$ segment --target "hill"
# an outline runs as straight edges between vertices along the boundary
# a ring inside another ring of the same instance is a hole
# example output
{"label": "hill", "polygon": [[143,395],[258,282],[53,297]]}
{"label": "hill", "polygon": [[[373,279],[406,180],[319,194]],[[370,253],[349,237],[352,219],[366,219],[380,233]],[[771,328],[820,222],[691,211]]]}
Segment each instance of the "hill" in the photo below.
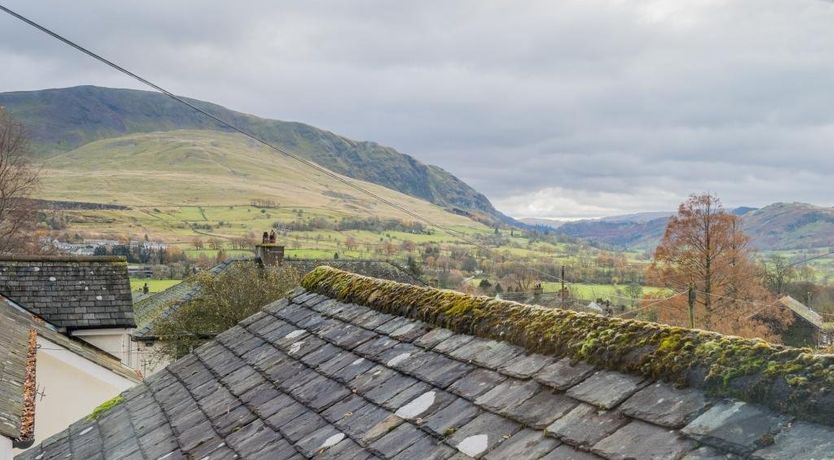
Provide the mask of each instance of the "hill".
{"label": "hill", "polygon": [[[71,151],[50,157],[44,164],[40,197],[51,200],[70,200],[92,202],[111,202],[134,207],[203,205],[230,206],[245,204],[256,198],[276,200],[283,207],[315,208],[341,215],[410,218],[342,183],[322,180],[321,174],[284,156],[275,155],[273,151],[241,135],[214,131],[176,130],[163,132],[135,134],[92,142]],[[425,201],[374,184],[353,180],[358,184],[390,200],[429,218],[451,225],[475,226],[474,222],[464,217],[455,215]]]}
{"label": "hill", "polygon": [[[81,86],[72,88],[0,93],[0,105],[24,123],[30,131],[36,152],[44,156],[51,156],[72,150],[91,142],[130,134],[189,129],[228,132],[210,119],[158,93],[134,90]],[[259,136],[266,140],[342,175],[377,184],[458,212],[471,213],[504,222],[514,221],[495,209],[486,197],[440,167],[424,164],[410,156],[373,142],[356,141],[301,123],[265,119],[231,110],[212,103],[188,99],[191,103],[222,119]]]}
{"label": "hill", "polygon": [[[736,208],[730,211],[741,216],[745,231],[751,237],[753,246],[762,250],[782,250],[827,247],[834,245],[834,208],[816,206],[804,203],[775,203],[759,209],[744,207]],[[601,219],[586,220],[564,223],[557,228],[557,233],[620,248],[649,249],[654,248],[662,237],[670,213],[642,213],[633,215],[608,217]],[[660,215],[663,217],[647,218],[654,215]]]}

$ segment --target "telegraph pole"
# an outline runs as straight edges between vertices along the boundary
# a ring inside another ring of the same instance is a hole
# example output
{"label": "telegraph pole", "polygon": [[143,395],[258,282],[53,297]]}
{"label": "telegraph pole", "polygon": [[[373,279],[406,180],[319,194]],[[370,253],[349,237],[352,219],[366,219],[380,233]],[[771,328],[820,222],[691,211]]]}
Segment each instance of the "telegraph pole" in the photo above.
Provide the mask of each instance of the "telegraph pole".
{"label": "telegraph pole", "polygon": [[689,327],[693,329],[695,328],[694,315],[694,308],[696,297],[696,293],[693,286],[691,284],[688,289],[688,303],[689,323]]}

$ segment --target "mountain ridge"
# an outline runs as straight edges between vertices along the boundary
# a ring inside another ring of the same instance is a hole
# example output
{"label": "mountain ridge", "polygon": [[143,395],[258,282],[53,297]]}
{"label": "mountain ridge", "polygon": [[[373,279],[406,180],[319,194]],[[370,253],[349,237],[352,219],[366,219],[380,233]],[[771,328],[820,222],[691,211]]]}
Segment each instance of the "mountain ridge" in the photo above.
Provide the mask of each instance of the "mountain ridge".
{"label": "mountain ridge", "polygon": [[[761,208],[741,207],[728,210],[741,217],[746,232],[751,238],[754,248],[765,250],[814,248],[834,245],[834,207],[827,207],[797,202],[776,202]],[[651,212],[565,222],[553,227],[555,232],[588,241],[621,248],[648,249],[655,247],[662,237],[669,218],[673,213]],[[654,214],[667,214],[667,217],[645,218]]]}
{"label": "mountain ridge", "polygon": [[[190,103],[234,125],[242,128],[282,148],[345,176],[383,186],[446,208],[457,213],[513,224],[517,222],[495,209],[488,199],[458,178],[438,166],[424,164],[409,155],[371,141],[358,141],[302,123],[267,119],[235,111],[213,103],[185,98]],[[47,157],[69,151],[94,141],[132,134],[189,129],[231,132],[212,120],[159,93],[138,90],[109,88],[86,85],[77,87],[0,93],[0,104],[29,128],[35,152]]]}

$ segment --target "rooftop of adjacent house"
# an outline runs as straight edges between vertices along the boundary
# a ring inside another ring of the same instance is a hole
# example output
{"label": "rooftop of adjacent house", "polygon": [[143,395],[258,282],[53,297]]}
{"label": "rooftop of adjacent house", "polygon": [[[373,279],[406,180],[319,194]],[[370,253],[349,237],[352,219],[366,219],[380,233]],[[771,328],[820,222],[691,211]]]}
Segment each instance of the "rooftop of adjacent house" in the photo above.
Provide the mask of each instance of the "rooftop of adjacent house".
{"label": "rooftop of adjacent house", "polygon": [[731,455],[769,459],[831,458],[834,440],[834,357],[720,334],[578,312],[543,308],[369,278],[322,266],[306,275],[302,289],[271,305],[130,390],[98,417],[83,420],[16,458],[108,458],[370,458],[419,459],[474,458],[515,459],[727,458]]}
{"label": "rooftop of adjacent house", "polygon": [[[132,337],[137,340],[152,340],[156,338],[153,325],[155,320],[167,317],[176,312],[179,307],[199,294],[199,286],[188,280],[160,292],[141,299],[134,304],[134,309],[137,327],[132,333]],[[387,261],[371,260],[334,260],[327,263],[344,270],[368,276],[411,284],[423,284],[420,279],[394,264]],[[292,259],[284,259],[282,263],[294,268],[301,274],[306,274],[322,264],[322,260]],[[211,272],[216,274],[221,273],[236,263],[256,263],[258,258],[231,258],[211,268]]]}
{"label": "rooftop of adjacent house", "polygon": [[28,384],[34,377],[34,364],[31,359],[35,344],[31,340],[31,328],[24,312],[11,307],[1,295],[0,298],[0,346],[0,435],[19,442],[24,442],[31,438],[34,413],[31,406],[34,397]]}
{"label": "rooftop of adjacent house", "polygon": [[13,300],[31,312],[59,327],[69,329],[109,328],[116,327],[134,328],[133,309],[126,260],[119,257],[102,257],[0,256],[0,293]]}
{"label": "rooftop of adjacent house", "polygon": [[807,306],[790,296],[786,295],[778,299],[778,303],[791,310],[796,314],[811,324],[818,328],[822,328],[823,320],[822,316]]}

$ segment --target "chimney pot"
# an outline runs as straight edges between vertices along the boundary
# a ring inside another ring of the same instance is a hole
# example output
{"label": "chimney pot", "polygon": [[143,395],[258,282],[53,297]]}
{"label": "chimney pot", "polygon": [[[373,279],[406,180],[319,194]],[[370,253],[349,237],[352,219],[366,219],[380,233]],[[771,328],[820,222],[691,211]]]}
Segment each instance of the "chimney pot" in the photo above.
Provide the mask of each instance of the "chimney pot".
{"label": "chimney pot", "polygon": [[260,244],[256,246],[256,255],[263,266],[277,266],[283,264],[284,254],[284,246],[276,244]]}

